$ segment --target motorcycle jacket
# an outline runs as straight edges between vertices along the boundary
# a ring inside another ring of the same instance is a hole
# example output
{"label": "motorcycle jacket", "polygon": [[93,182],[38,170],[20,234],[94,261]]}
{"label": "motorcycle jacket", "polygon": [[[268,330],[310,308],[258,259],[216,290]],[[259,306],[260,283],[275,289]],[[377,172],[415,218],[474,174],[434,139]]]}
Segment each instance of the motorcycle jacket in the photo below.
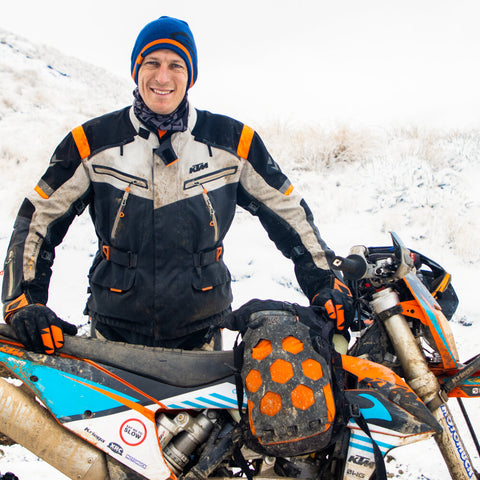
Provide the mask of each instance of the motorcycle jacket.
{"label": "motorcycle jacket", "polygon": [[90,294],[85,313],[100,316],[106,324],[150,336],[157,341],[187,335],[221,322],[229,310],[232,299],[230,274],[223,260],[223,240],[232,222],[237,204],[257,216],[280,251],[295,263],[295,272],[301,288],[310,300],[320,288],[329,284],[332,277],[327,258],[328,250],[314,225],[311,211],[269,154],[258,134],[248,126],[230,118],[190,108],[187,131],[161,135],[147,129],[135,116],[131,107],[93,119],[71,131],[55,150],[47,170],[20,208],[6,257],[2,298],[7,316],[21,305],[33,303],[46,304],[55,248],[61,242],[74,218],[88,206],[98,239],[98,249],[89,273]]}

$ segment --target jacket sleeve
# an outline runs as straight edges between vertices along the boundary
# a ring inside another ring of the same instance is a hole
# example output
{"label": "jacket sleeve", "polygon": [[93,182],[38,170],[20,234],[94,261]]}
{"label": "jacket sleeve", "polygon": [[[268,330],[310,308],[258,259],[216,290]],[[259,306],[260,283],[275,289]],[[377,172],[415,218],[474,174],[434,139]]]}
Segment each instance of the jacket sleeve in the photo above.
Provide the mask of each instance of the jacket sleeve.
{"label": "jacket sleeve", "polygon": [[47,300],[55,247],[60,244],[75,216],[82,213],[89,201],[90,183],[82,162],[82,156],[88,153],[82,145],[81,126],[67,135],[54,152],[47,169],[32,193],[27,196],[20,207],[14,226],[5,261],[2,294],[2,300],[4,304],[4,315],[6,319],[20,307],[33,303],[46,304]]}
{"label": "jacket sleeve", "polygon": [[322,239],[314,223],[312,212],[270,155],[258,134],[248,127],[244,125],[237,154],[246,160],[241,175],[238,196],[238,204],[257,216],[268,233],[269,237],[286,257],[292,259],[295,265],[295,273],[300,286],[310,302],[322,287],[331,287],[334,276],[329,265],[329,259],[333,254]]}

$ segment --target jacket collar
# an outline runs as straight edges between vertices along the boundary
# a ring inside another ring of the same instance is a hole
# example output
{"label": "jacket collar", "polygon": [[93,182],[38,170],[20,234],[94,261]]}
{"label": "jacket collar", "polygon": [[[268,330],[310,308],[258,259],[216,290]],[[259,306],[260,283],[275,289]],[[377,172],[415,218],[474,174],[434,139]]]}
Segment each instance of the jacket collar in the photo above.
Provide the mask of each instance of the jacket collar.
{"label": "jacket collar", "polygon": [[[197,119],[197,111],[189,101],[189,108],[188,121],[187,130],[190,134],[195,126]],[[130,108],[129,114],[131,122],[135,130],[139,133],[141,129],[144,130],[148,130],[144,124],[137,118],[134,112],[133,105]],[[177,132],[172,135],[179,134]]]}

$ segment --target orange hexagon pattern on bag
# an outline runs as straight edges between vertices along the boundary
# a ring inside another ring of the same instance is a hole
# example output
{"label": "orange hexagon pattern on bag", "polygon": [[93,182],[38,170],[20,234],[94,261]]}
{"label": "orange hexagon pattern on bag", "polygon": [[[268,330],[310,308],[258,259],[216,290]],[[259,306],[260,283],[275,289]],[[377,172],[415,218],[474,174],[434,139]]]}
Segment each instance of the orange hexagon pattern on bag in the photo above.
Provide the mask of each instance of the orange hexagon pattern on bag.
{"label": "orange hexagon pattern on bag", "polygon": [[262,384],[262,380],[260,372],[257,370],[253,369],[249,371],[249,372],[245,379],[246,388],[251,392],[254,393],[260,388]]}
{"label": "orange hexagon pattern on bag", "polygon": [[272,380],[277,383],[284,384],[293,377],[293,369],[292,365],[288,362],[281,359],[277,359],[270,367],[270,372]]}
{"label": "orange hexagon pattern on bag", "polygon": [[260,406],[259,409],[262,414],[270,416],[275,416],[282,408],[282,403],[281,396],[277,393],[272,392],[268,391],[263,397],[260,402]]}
{"label": "orange hexagon pattern on bag", "polygon": [[256,346],[252,348],[252,358],[256,360],[262,360],[266,358],[267,356],[271,354],[272,350],[272,343],[268,340],[263,339],[258,342]]}
{"label": "orange hexagon pattern on bag", "polygon": [[291,395],[292,405],[301,410],[306,410],[310,407],[315,403],[314,393],[313,393],[312,389],[304,385],[299,385],[294,389],[292,390]]}
{"label": "orange hexagon pattern on bag", "polygon": [[323,377],[323,372],[321,364],[315,360],[311,359],[308,359],[302,362],[302,369],[305,376],[315,381],[316,381]]}
{"label": "orange hexagon pattern on bag", "polygon": [[293,354],[297,354],[302,351],[304,347],[302,342],[298,339],[292,336],[288,336],[282,340],[282,348],[286,351]]}

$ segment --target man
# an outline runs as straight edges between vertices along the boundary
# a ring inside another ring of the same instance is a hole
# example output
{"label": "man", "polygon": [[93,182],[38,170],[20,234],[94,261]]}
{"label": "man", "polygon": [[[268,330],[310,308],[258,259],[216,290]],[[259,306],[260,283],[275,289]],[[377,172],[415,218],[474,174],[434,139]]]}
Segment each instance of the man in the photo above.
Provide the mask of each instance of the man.
{"label": "man", "polygon": [[250,127],[230,118],[195,109],[189,104],[187,93],[197,79],[197,53],[193,36],[186,22],[168,17],[162,17],[145,26],[137,38],[131,57],[131,75],[138,87],[134,92],[133,106],[89,121],[71,131],[55,150],[47,170],[20,208],[7,254],[2,297],[6,322],[11,324],[26,347],[38,352],[52,353],[63,345],[63,334],[76,335],[76,327],[61,320],[46,305],[55,247],[61,242],[75,216],[89,208],[100,243],[89,274],[90,293],[85,312],[92,318],[93,331],[110,340],[147,345],[191,349],[209,343],[229,314],[232,297],[229,272],[223,261],[223,240],[232,222],[237,204],[258,217],[281,252],[293,260],[299,284],[311,302],[324,306],[341,331],[351,316],[351,305],[347,289],[335,277],[329,268],[327,248],[314,225],[311,212],[267,151],[260,138]]}

